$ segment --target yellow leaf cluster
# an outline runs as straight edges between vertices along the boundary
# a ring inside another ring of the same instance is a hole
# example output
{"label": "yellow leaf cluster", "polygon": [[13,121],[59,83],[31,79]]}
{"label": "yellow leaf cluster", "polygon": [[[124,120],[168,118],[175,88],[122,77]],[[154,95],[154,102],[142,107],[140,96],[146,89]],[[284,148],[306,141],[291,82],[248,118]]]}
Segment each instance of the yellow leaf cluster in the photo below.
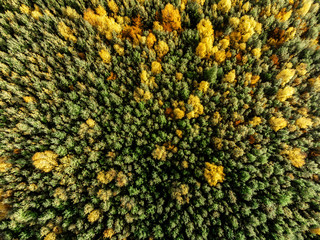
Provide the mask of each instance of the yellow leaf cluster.
{"label": "yellow leaf cluster", "polygon": [[250,124],[254,127],[258,125],[262,122],[262,119],[259,117],[256,116],[254,117],[253,118],[250,122],[249,120],[249,124]]}
{"label": "yellow leaf cluster", "polygon": [[120,23],[116,22],[116,20],[112,17],[107,16],[107,13],[104,8],[101,5],[96,8],[96,14],[91,8],[87,9],[84,13],[84,19],[94,26],[97,27],[98,31],[105,35],[108,40],[111,40],[113,36],[112,35],[113,31],[117,34],[118,34],[122,31],[122,27]]}
{"label": "yellow leaf cluster", "polygon": [[93,210],[88,216],[88,221],[92,223],[96,221],[100,218],[100,211],[98,210]]}
{"label": "yellow leaf cluster", "polygon": [[123,56],[125,52],[124,53],[124,48],[122,47],[118,44],[114,44],[113,46],[116,52],[121,56]]}
{"label": "yellow leaf cluster", "polygon": [[313,78],[309,79],[309,82],[314,91],[319,92],[320,92],[320,74],[317,78]]}
{"label": "yellow leaf cluster", "polygon": [[[155,78],[154,77],[150,77],[147,71],[146,70],[142,70],[140,74],[140,77],[141,83],[145,84],[152,89],[155,87],[159,87],[158,86],[155,81]],[[159,65],[155,64],[155,67],[153,63],[154,70],[153,68],[154,71],[159,70],[158,66]],[[136,93],[138,93],[144,94],[144,92],[142,93],[142,91],[141,90],[137,90],[138,92]],[[161,64],[159,63],[160,64],[160,68],[161,68]]]}
{"label": "yellow leaf cluster", "polygon": [[89,127],[92,128],[95,126],[95,121],[94,120],[90,118],[90,120],[89,118],[86,122]]}
{"label": "yellow leaf cluster", "polygon": [[300,148],[294,148],[289,150],[287,149],[286,149],[282,151],[281,150],[281,154],[283,154],[287,155],[287,158],[291,161],[292,165],[298,168],[302,167],[305,163],[306,154],[302,152]]}
{"label": "yellow leaf cluster", "polygon": [[317,235],[320,235],[320,228],[312,228],[314,229],[310,229],[310,232]]}
{"label": "yellow leaf cluster", "polygon": [[133,96],[136,101],[138,102],[142,101],[146,101],[150,100],[153,96],[151,92],[149,91],[145,91],[142,89],[137,87],[134,92]]}
{"label": "yellow leaf cluster", "polygon": [[224,76],[224,81],[228,82],[229,83],[235,83],[236,81],[236,76],[234,68],[233,70],[232,70]]}
{"label": "yellow leaf cluster", "polygon": [[169,52],[169,47],[166,42],[162,41],[159,41],[155,46],[154,48],[157,53],[158,57],[161,58]]}
{"label": "yellow leaf cluster", "polygon": [[286,127],[287,125],[287,120],[281,117],[280,118],[272,117],[271,117],[269,121],[270,124],[272,129],[277,132],[277,131]]}
{"label": "yellow leaf cluster", "polygon": [[283,8],[276,16],[276,17],[280,22],[284,22],[288,20],[291,16],[292,12],[292,10],[286,11],[286,8]]}
{"label": "yellow leaf cluster", "polygon": [[45,237],[44,240],[56,240],[56,234],[53,232],[48,233]]}
{"label": "yellow leaf cluster", "polygon": [[198,88],[199,90],[205,93],[208,91],[210,84],[209,82],[205,81],[201,81]]}
{"label": "yellow leaf cluster", "polygon": [[116,14],[119,10],[119,8],[115,2],[114,0],[108,0],[107,3],[110,10]]}
{"label": "yellow leaf cluster", "polygon": [[149,33],[146,40],[147,46],[148,48],[152,48],[154,44],[157,40],[154,34],[153,33]]}
{"label": "yellow leaf cluster", "polygon": [[286,86],[284,89],[280,89],[277,93],[277,99],[282,102],[286,101],[289,98],[295,93],[295,89],[294,88],[290,86]]}
{"label": "yellow leaf cluster", "polygon": [[77,38],[73,35],[73,31],[63,22],[59,22],[58,26],[58,30],[63,37],[67,40],[69,40],[75,42],[77,41]]}
{"label": "yellow leaf cluster", "polygon": [[223,12],[224,13],[228,13],[230,11],[232,4],[231,5],[231,0],[220,0],[217,6],[217,9]]}
{"label": "yellow leaf cluster", "polygon": [[151,68],[151,72],[154,74],[158,74],[162,71],[162,67],[160,62],[155,61],[153,62],[152,63]]}
{"label": "yellow leaf cluster", "polygon": [[255,21],[253,17],[248,15],[245,15],[241,17],[239,22],[238,29],[240,32],[242,36],[242,41],[245,42],[256,32],[259,34],[261,34],[262,28],[262,24],[258,22]]}
{"label": "yellow leaf cluster", "polygon": [[115,178],[117,174],[116,169],[115,171],[112,167],[110,170],[106,172],[104,171],[99,172],[97,177],[98,181],[104,184],[108,184],[109,183]]}
{"label": "yellow leaf cluster", "polygon": [[204,176],[207,181],[208,182],[210,186],[216,186],[218,182],[222,182],[221,183],[224,181],[225,174],[223,172],[223,166],[218,166],[213,163],[205,162]]}
{"label": "yellow leaf cluster", "polygon": [[277,81],[278,80],[281,80],[281,86],[283,86],[289,82],[293,77],[295,75],[295,71],[297,70],[294,69],[283,69],[283,70],[279,72],[276,76]]}
{"label": "yellow leaf cluster", "polygon": [[188,104],[191,104],[193,108],[193,110],[191,112],[187,113],[187,117],[188,119],[195,118],[200,117],[198,116],[204,113],[204,109],[203,106],[200,101],[199,97],[194,95],[190,95],[188,100]]}
{"label": "yellow leaf cluster", "polygon": [[102,59],[104,63],[110,63],[111,61],[111,55],[108,49],[101,49],[99,52],[99,54]]}
{"label": "yellow leaf cluster", "polygon": [[33,97],[29,96],[25,96],[24,98],[23,96],[24,101],[27,103],[35,102],[37,100]]}
{"label": "yellow leaf cluster", "polygon": [[49,172],[55,168],[55,167],[58,166],[57,157],[59,156],[52,151],[48,150],[43,152],[38,152],[34,154],[32,158],[33,164],[35,167],[45,172]]}
{"label": "yellow leaf cluster", "polygon": [[175,117],[175,119],[181,119],[185,116],[185,112],[179,108],[175,108],[173,111],[173,113]]}
{"label": "yellow leaf cluster", "polygon": [[213,53],[214,55],[213,48],[214,36],[214,32],[212,24],[210,20],[206,19],[202,19],[197,25],[197,29],[199,33],[200,37],[200,42],[197,47],[196,50],[196,54],[201,58],[203,58],[211,56]]}
{"label": "yellow leaf cluster", "polygon": [[12,166],[12,164],[7,162],[6,163],[7,157],[0,157],[0,172],[7,172]]}
{"label": "yellow leaf cluster", "polygon": [[104,234],[104,238],[111,238],[115,233],[113,229],[109,228],[110,229],[106,229],[103,234]]}
{"label": "yellow leaf cluster", "polygon": [[153,151],[152,154],[153,158],[160,160],[165,161],[166,159],[167,154],[165,146],[162,146],[156,145],[156,147]]}
{"label": "yellow leaf cluster", "polygon": [[163,28],[168,31],[177,30],[179,30],[181,27],[181,17],[178,9],[174,8],[174,6],[170,3],[168,3],[162,11]]}
{"label": "yellow leaf cluster", "polygon": [[313,124],[312,120],[309,118],[304,117],[300,117],[300,118],[295,121],[297,122],[295,122],[298,127],[303,129],[307,129],[307,128],[312,126]]}
{"label": "yellow leaf cluster", "polygon": [[35,8],[32,12],[31,9],[29,7],[24,4],[21,4],[20,9],[21,12],[25,14],[30,14],[34,19],[38,20],[39,18],[40,17],[44,15],[40,12],[40,11],[39,7],[36,5],[34,5],[34,9]]}

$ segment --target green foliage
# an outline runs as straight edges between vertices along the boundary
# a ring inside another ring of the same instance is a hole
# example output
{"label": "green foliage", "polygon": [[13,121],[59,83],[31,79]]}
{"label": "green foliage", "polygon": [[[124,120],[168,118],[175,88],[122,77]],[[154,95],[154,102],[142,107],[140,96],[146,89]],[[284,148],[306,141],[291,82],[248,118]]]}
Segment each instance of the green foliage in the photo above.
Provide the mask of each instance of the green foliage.
{"label": "green foliage", "polygon": [[[170,1],[115,1],[119,10],[115,14],[107,1],[46,1],[9,0],[0,5],[0,239],[6,239],[69,239],[188,239],[192,240],[219,239],[318,239],[309,229],[320,228],[320,210],[319,164],[320,156],[320,123],[319,66],[320,62],[319,35],[319,3],[315,1],[306,14],[301,14],[302,2],[294,6],[284,0],[275,5],[269,1],[247,1],[248,8],[233,3],[229,11],[224,12],[219,1],[176,1],[172,3],[181,16],[181,28],[170,31],[171,20],[166,23],[162,11]],[[207,19],[212,25],[214,32],[213,46],[220,52],[200,58],[196,50],[202,40],[198,25],[201,19]],[[231,24],[233,17],[240,18],[246,15],[250,16],[262,26],[260,35],[253,26],[254,33],[247,41],[237,40],[238,32],[243,37],[245,30]],[[108,38],[108,20],[99,22],[103,15],[91,22],[84,19],[84,14],[90,7],[96,16],[99,4],[105,9],[108,17],[115,17],[112,27],[120,23],[121,33],[112,32],[112,39]],[[206,161],[223,167],[224,180],[211,187],[204,175]],[[283,118],[288,122],[284,128],[275,132],[269,121],[271,117]],[[295,69],[294,77],[284,84],[277,76],[283,69]],[[294,94],[283,101],[278,97],[279,91],[287,86],[294,87]],[[292,16],[282,23],[276,13],[283,8],[292,9]],[[46,150],[58,155],[50,160],[43,155],[37,165],[33,156]],[[300,148],[304,162],[300,168],[294,165],[299,156],[290,154],[293,148]],[[161,39],[170,49],[160,58],[156,46]],[[64,36],[71,33],[57,28],[60,22],[65,23],[77,40],[73,41]],[[111,55],[110,64],[103,61],[99,53],[100,49],[107,49]],[[312,124],[306,128],[299,126],[297,119],[304,118],[311,119]],[[153,61],[160,62],[162,71],[156,74],[151,71]],[[226,74],[235,69],[235,82],[227,80]],[[150,32],[157,38],[152,47],[148,46]],[[142,83],[140,75],[143,69],[148,73],[147,81]],[[296,29],[294,38],[287,38],[290,26]],[[116,52],[115,43],[124,49],[123,55]],[[256,47],[262,52],[259,58],[252,53]],[[268,4],[274,6],[269,17],[266,13]],[[157,20],[164,30],[153,28]],[[229,44],[224,50],[221,40],[228,40]],[[176,116],[178,107],[183,113],[181,118]],[[223,61],[219,60],[219,53],[226,55]],[[198,116],[187,115],[193,111],[198,112]],[[44,171],[50,164],[54,165],[50,171]],[[127,35],[123,31],[126,24],[129,28]],[[190,101],[196,96],[200,103]]]}

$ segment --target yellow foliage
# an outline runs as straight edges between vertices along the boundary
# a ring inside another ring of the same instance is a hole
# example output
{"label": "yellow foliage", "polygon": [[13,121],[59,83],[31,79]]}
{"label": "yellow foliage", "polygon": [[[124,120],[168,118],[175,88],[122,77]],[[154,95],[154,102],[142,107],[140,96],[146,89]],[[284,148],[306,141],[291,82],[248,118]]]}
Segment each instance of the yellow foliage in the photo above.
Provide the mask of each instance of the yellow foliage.
{"label": "yellow foliage", "polygon": [[287,21],[290,17],[292,13],[292,10],[290,10],[287,12],[286,13],[286,8],[283,8],[276,16],[276,17],[279,21],[283,22]]}
{"label": "yellow foliage", "polygon": [[92,223],[96,221],[100,218],[100,211],[98,210],[93,210],[88,216],[88,221]]}
{"label": "yellow foliage", "polygon": [[210,83],[206,81],[201,81],[198,88],[199,90],[205,93],[209,89]]}
{"label": "yellow foliage", "polygon": [[153,158],[164,161],[166,160],[166,156],[167,154],[165,146],[162,146],[156,145],[156,147],[153,151],[152,154]]}
{"label": "yellow foliage", "polygon": [[286,101],[289,98],[295,93],[295,88],[294,88],[290,86],[286,86],[284,89],[280,89],[277,94],[277,99],[282,102]]}
{"label": "yellow foliage", "polygon": [[305,63],[300,63],[296,68],[296,70],[298,74],[298,75],[302,76],[306,74],[307,72],[306,68],[307,70],[307,64]]}
{"label": "yellow foliage", "polygon": [[205,162],[204,176],[210,186],[216,186],[218,182],[223,182],[225,178],[224,179],[225,175],[223,172],[223,166],[218,166],[213,163]]}
{"label": "yellow foliage", "polygon": [[199,97],[194,95],[190,95],[188,100],[188,104],[192,105],[193,109],[192,111],[187,114],[187,118],[189,119],[194,118],[200,117],[198,116],[204,113],[203,105],[200,102],[200,101]]}
{"label": "yellow foliage", "polygon": [[309,11],[313,2],[313,0],[303,0],[302,2],[303,6],[299,9],[297,11],[297,15],[300,16],[305,16]]}
{"label": "yellow foliage", "polygon": [[176,135],[177,134],[179,138],[183,138],[182,137],[183,132],[181,130],[177,129],[176,131]]}
{"label": "yellow foliage", "polygon": [[310,229],[310,232],[317,235],[320,235],[320,228],[312,228],[314,229]]}
{"label": "yellow foliage", "polygon": [[56,190],[55,188],[54,197],[57,197],[61,199],[62,200],[66,201],[68,198],[66,194],[66,193],[65,189],[64,189],[60,187],[59,186]]}
{"label": "yellow foliage", "polygon": [[205,1],[206,0],[192,0],[192,1],[197,3],[202,6],[204,5]]}
{"label": "yellow foliage", "polygon": [[[140,77],[141,83],[148,85],[150,88],[157,87],[159,86],[155,83],[155,79],[154,77],[150,77],[147,71],[146,70],[142,70],[140,74]],[[144,94],[144,93],[143,89],[142,91],[138,89],[135,95],[137,98],[139,94]]]}
{"label": "yellow foliage", "polygon": [[174,6],[170,3],[168,3],[162,11],[163,26],[165,30],[170,31],[175,30],[179,30],[181,27],[181,17],[178,9],[174,8]]}
{"label": "yellow foliage", "polygon": [[20,7],[20,11],[25,14],[30,14],[30,8],[24,4],[23,3]]}
{"label": "yellow foliage", "polygon": [[110,54],[108,49],[101,49],[99,52],[99,54],[102,59],[104,63],[110,63],[111,61],[111,54]]}
{"label": "yellow foliage", "polygon": [[222,118],[219,112],[215,112],[213,115],[212,122],[213,125],[217,125],[222,119]]}
{"label": "yellow foliage", "polygon": [[169,48],[166,42],[162,41],[159,41],[157,45],[154,48],[157,53],[158,57],[161,58],[169,52]]}
{"label": "yellow foliage", "polygon": [[251,79],[251,80],[250,84],[253,85],[257,83],[259,81],[260,77],[259,75],[253,75]]}
{"label": "yellow foliage", "polygon": [[270,124],[272,129],[277,132],[277,131],[286,127],[287,125],[287,120],[281,117],[280,118],[272,117],[271,117],[269,121]]}
{"label": "yellow foliage", "polygon": [[110,10],[116,14],[119,10],[119,9],[117,5],[114,0],[108,0],[107,3],[108,1],[108,6]]}
{"label": "yellow foliage", "polygon": [[162,67],[160,63],[156,61],[154,61],[153,63],[152,61],[151,72],[154,74],[158,74],[162,71]]}
{"label": "yellow foliage", "polygon": [[153,24],[153,30],[156,31],[163,31],[163,27],[160,23],[159,21],[154,21]]}
{"label": "yellow foliage", "polygon": [[242,9],[245,11],[243,12],[248,12],[250,9],[251,5],[249,1],[245,3],[242,7]]}
{"label": "yellow foliage", "polygon": [[148,91],[144,91],[144,90],[140,88],[136,88],[134,92],[134,96],[133,94],[134,99],[138,102],[142,101],[146,101],[152,98],[153,97],[152,93]]}
{"label": "yellow foliage", "polygon": [[67,6],[64,11],[64,12],[68,17],[76,19],[81,17],[80,16],[75,9],[74,9],[69,6]]}
{"label": "yellow foliage", "polygon": [[212,55],[213,54],[214,54],[213,50],[214,36],[214,32],[211,21],[207,19],[202,19],[197,25],[197,29],[199,33],[200,37],[200,41],[201,40],[196,49],[196,53],[200,58],[204,58]]}
{"label": "yellow foliage", "polygon": [[250,122],[249,120],[249,124],[250,124],[254,127],[258,125],[262,122],[262,119],[259,117],[256,116],[254,117],[253,118]]}
{"label": "yellow foliage", "polygon": [[179,108],[175,108],[173,111],[175,118],[176,119],[181,119],[185,116],[185,112]]}
{"label": "yellow foliage", "polygon": [[100,5],[95,9],[96,13],[100,16],[104,16],[107,15],[107,11],[103,8],[104,7]]}
{"label": "yellow foliage", "polygon": [[112,195],[112,191],[109,189],[110,190],[100,189],[97,194],[97,195],[102,201],[106,201],[105,202],[109,200],[109,199]]}
{"label": "yellow foliage", "polygon": [[201,19],[199,23],[197,25],[197,30],[199,31],[200,39],[202,39],[206,37],[212,37],[213,39],[214,32],[212,24],[210,20],[208,19]]}
{"label": "yellow foliage", "polygon": [[225,61],[226,55],[225,51],[224,50],[220,50],[214,53],[215,55],[215,60],[219,63],[221,63]]}
{"label": "yellow foliage", "polygon": [[320,74],[317,78],[313,78],[309,79],[309,83],[310,83],[312,88],[313,88],[314,91],[319,92],[320,92]]}
{"label": "yellow foliage", "polygon": [[149,33],[146,40],[148,48],[152,48],[154,44],[157,40],[154,34],[153,33]]}
{"label": "yellow foliage", "polygon": [[104,184],[108,184],[109,183],[115,178],[117,173],[115,172],[117,171],[112,168],[109,171],[105,172],[103,171],[99,172],[97,177],[98,181]]}
{"label": "yellow foliage", "polygon": [[181,184],[178,186],[173,188],[172,195],[173,198],[176,199],[179,204],[181,204],[181,205],[189,202],[190,198],[188,195],[189,191],[189,186],[186,184]]}
{"label": "yellow foliage", "polygon": [[197,47],[196,50],[196,56],[197,54],[200,58],[204,58],[206,57],[208,53],[205,43],[201,42],[200,42]]}
{"label": "yellow foliage", "polygon": [[109,228],[110,229],[106,229],[103,234],[104,234],[104,238],[111,238],[115,233],[113,229]]}
{"label": "yellow foliage", "polygon": [[240,20],[239,18],[235,17],[231,17],[230,16],[229,23],[233,28],[237,28],[239,26]]}
{"label": "yellow foliage", "polygon": [[5,157],[0,157],[0,172],[5,172],[9,170],[12,166],[13,165],[5,161],[8,159]]}
{"label": "yellow foliage", "polygon": [[9,210],[9,205],[6,204],[1,201],[0,204],[0,221],[6,218]]}
{"label": "yellow foliage", "polygon": [[217,6],[217,9],[223,12],[224,13],[226,13],[230,11],[232,5],[231,4],[231,0],[220,0]]}
{"label": "yellow foliage", "polygon": [[313,124],[312,120],[309,118],[304,117],[300,117],[300,118],[295,121],[297,122],[295,122],[298,127],[303,129],[307,129],[307,128],[312,126]]}
{"label": "yellow foliage", "polygon": [[[113,31],[117,34],[118,34],[122,31],[122,27],[121,24],[117,23],[114,18],[107,16],[107,14],[104,8],[100,5],[96,8],[96,10],[97,14],[95,14],[93,10],[89,8],[84,13],[84,19],[97,28],[98,31],[105,35],[108,40],[111,40],[113,36],[112,35]],[[120,18],[117,19],[120,20]]]}
{"label": "yellow foliage", "polygon": [[305,163],[306,154],[301,152],[301,149],[299,148],[294,148],[289,150],[287,149],[286,149],[282,151],[281,150],[281,154],[286,154],[288,159],[291,161],[292,165],[298,168],[302,167]]}
{"label": "yellow foliage", "polygon": [[281,72],[276,75],[276,79],[279,80],[281,79],[281,86],[283,86],[289,82],[293,77],[295,75],[295,71],[297,70],[294,69],[285,69],[281,71]]}
{"label": "yellow foliage", "polygon": [[55,168],[55,167],[58,166],[57,157],[59,156],[52,151],[48,150],[43,152],[38,152],[34,154],[32,158],[33,164],[35,167],[45,172],[49,172]]}
{"label": "yellow foliage", "polygon": [[239,26],[238,24],[238,29],[242,35],[242,41],[245,42],[256,32],[261,35],[262,27],[261,23],[256,22],[252,16],[245,15],[240,18]]}
{"label": "yellow foliage", "polygon": [[32,17],[37,20],[40,19],[38,18],[44,15],[40,12],[40,11],[39,7],[36,5],[34,5],[35,9],[35,10],[32,11],[31,14]]}
{"label": "yellow foliage", "polygon": [[229,39],[223,38],[225,39],[220,40],[219,43],[220,44],[222,49],[224,49],[228,48],[228,47],[230,43]]}
{"label": "yellow foliage", "polygon": [[56,234],[53,232],[48,233],[45,237],[44,240],[56,240]]}
{"label": "yellow foliage", "polygon": [[230,72],[224,76],[224,81],[225,81],[229,83],[235,83],[236,81],[235,69],[231,70]]}
{"label": "yellow foliage", "polygon": [[178,81],[182,80],[183,76],[183,74],[179,72],[177,72],[175,76],[177,80],[180,80]]}
{"label": "yellow foliage", "polygon": [[122,47],[118,44],[114,44],[113,46],[116,52],[121,56],[125,55],[124,54],[124,48]]}
{"label": "yellow foliage", "polygon": [[75,42],[77,41],[77,38],[73,35],[73,31],[66,25],[65,24],[64,22],[59,22],[58,26],[58,30],[63,37],[67,40],[69,40]]}
{"label": "yellow foliage", "polygon": [[252,50],[252,54],[258,59],[260,58],[261,54],[261,49],[259,48],[255,48]]}
{"label": "yellow foliage", "polygon": [[95,126],[95,121],[94,120],[90,118],[90,120],[89,118],[86,122],[89,127],[92,128]]}
{"label": "yellow foliage", "polygon": [[23,96],[24,101],[27,103],[35,102],[36,101],[34,97],[29,96],[25,96],[24,98]]}
{"label": "yellow foliage", "polygon": [[128,179],[126,175],[121,171],[117,174],[116,183],[116,184],[118,187],[122,187],[126,185],[127,185],[128,181]]}

